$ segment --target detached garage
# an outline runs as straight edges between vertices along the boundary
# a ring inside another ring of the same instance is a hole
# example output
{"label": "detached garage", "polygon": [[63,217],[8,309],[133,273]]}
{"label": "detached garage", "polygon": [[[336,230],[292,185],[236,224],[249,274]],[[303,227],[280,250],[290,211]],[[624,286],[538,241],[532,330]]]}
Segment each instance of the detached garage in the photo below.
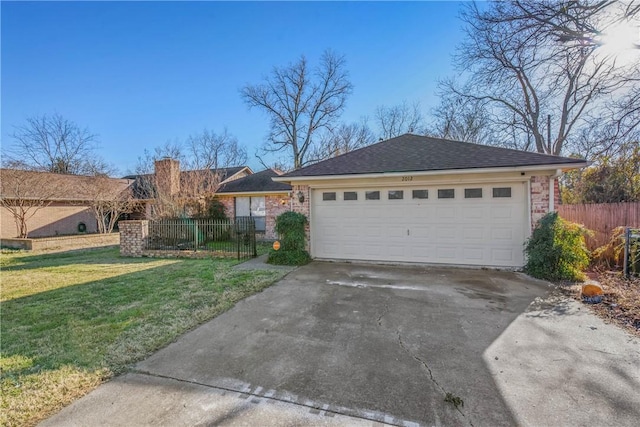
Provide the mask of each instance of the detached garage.
{"label": "detached garage", "polygon": [[555,184],[562,171],[586,166],[586,161],[407,134],[297,170],[273,180],[291,183],[293,189],[294,209],[308,215],[310,221],[309,248],[312,257],[319,259],[432,263],[509,267],[519,267],[524,264],[523,245],[536,221],[554,207],[558,193]]}

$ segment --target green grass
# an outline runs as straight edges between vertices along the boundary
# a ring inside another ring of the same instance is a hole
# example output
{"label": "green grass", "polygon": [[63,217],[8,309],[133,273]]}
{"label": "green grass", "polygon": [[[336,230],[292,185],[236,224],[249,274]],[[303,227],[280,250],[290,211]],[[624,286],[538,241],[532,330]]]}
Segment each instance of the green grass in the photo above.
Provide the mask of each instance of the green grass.
{"label": "green grass", "polygon": [[33,425],[94,388],[108,378],[124,371],[128,365],[141,359],[176,339],[182,333],[230,308],[239,300],[260,291],[282,276],[283,272],[267,271],[237,271],[230,268],[238,262],[234,260],[188,259],[140,259],[120,258],[117,249],[98,250],[41,255],[3,251],[0,257],[2,271],[1,316],[0,332],[2,338],[0,359],[1,381],[0,425]]}

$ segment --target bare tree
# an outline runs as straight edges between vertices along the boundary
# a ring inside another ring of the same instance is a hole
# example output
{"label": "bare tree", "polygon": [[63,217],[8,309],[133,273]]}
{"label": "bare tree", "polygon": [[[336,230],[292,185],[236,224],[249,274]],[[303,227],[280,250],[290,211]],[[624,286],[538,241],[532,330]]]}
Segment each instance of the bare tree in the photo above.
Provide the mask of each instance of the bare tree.
{"label": "bare tree", "polygon": [[[247,161],[246,149],[238,143],[237,138],[224,129],[222,133],[218,133],[205,129],[200,133],[189,136],[184,143],[176,142],[168,142],[152,151],[145,150],[144,155],[138,158],[136,190],[140,198],[154,199],[152,217],[175,217],[189,214],[198,203],[203,202],[215,193],[224,179],[225,168],[242,165]],[[164,158],[171,158],[180,162],[180,190],[178,194],[166,194],[157,184],[154,169],[155,162]]]}
{"label": "bare tree", "polygon": [[18,159],[31,168],[42,171],[65,174],[76,174],[89,175],[110,172],[112,168],[96,155],[97,143],[97,135],[58,114],[54,114],[50,116],[44,115],[27,118],[25,124],[16,127],[12,135],[14,142],[7,153],[12,159]]}
{"label": "bare tree", "polygon": [[123,180],[116,180],[103,175],[94,177],[91,183],[91,187],[89,190],[91,199],[89,203],[90,208],[97,221],[99,233],[111,233],[113,230],[117,221],[122,214],[134,212],[140,206],[140,202],[133,197],[132,190],[128,183]]}
{"label": "bare tree", "polygon": [[375,121],[378,126],[381,139],[387,139],[392,138],[407,133],[422,134],[425,130],[424,122],[419,103],[408,104],[405,100],[401,104],[389,107],[385,106],[381,106],[377,107],[375,115]]}
{"label": "bare tree", "polygon": [[433,111],[432,115],[434,120],[430,129],[429,133],[435,136],[447,139],[484,144],[499,144],[493,135],[487,112],[484,103],[457,96],[450,93],[443,93],[441,96],[441,102]]}
{"label": "bare tree", "polygon": [[367,124],[367,120],[363,119],[360,123],[354,122],[349,124],[343,123],[332,131],[325,134],[312,157],[321,160],[341,155],[370,145],[376,141],[375,136]]}
{"label": "bare tree", "polygon": [[228,132],[226,128],[220,134],[204,129],[201,133],[189,136],[186,143],[186,154],[189,159],[187,163],[189,168],[194,169],[216,169],[220,167],[238,166],[244,164],[247,160],[247,155],[246,150],[243,146],[239,145],[237,138]]}
{"label": "bare tree", "polygon": [[451,80],[441,83],[445,91],[467,99],[485,103],[494,131],[501,134],[500,141],[511,139],[518,148],[534,148],[538,152],[559,155],[567,145],[574,143],[579,130],[591,118],[598,117],[608,106],[614,108],[611,99],[618,99],[633,90],[638,72],[637,60],[625,63],[619,57],[601,49],[606,32],[622,22],[637,15],[638,7],[627,7],[621,2],[608,1],[592,2],[563,2],[527,0],[496,2],[481,10],[474,4],[468,6],[461,16],[466,24],[467,40],[461,46],[456,57],[458,70],[470,76],[466,85],[456,85]]}
{"label": "bare tree", "polygon": [[18,238],[27,238],[29,230],[28,225],[28,221],[41,209],[50,205],[56,197],[60,197],[66,190],[59,185],[51,185],[51,176],[45,173],[15,169],[2,169],[0,173],[1,186],[0,197],[0,205],[11,213],[15,222]]}
{"label": "bare tree", "polygon": [[250,108],[257,108],[265,112],[270,119],[270,132],[263,148],[263,153],[287,152],[295,170],[311,163],[310,154],[316,150],[322,131],[331,131],[344,108],[346,100],[352,89],[345,66],[345,58],[326,50],[321,57],[319,65],[314,69],[310,69],[304,55],[296,62],[284,67],[275,67],[269,77],[265,77],[263,83],[255,85],[248,85],[241,89],[241,97]]}

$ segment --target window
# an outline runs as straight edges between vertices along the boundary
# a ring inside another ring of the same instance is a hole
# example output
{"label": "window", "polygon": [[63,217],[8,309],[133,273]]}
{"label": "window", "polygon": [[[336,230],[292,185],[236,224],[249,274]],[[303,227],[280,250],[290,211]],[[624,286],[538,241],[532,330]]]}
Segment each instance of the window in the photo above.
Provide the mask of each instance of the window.
{"label": "window", "polygon": [[470,189],[465,189],[465,198],[482,198],[482,188],[468,188]]}
{"label": "window", "polygon": [[493,197],[496,198],[510,198],[511,196],[511,187],[499,187],[497,188],[493,188]]}
{"label": "window", "polygon": [[439,199],[443,199],[454,198],[455,196],[455,194],[454,189],[439,189],[438,192],[438,197]]}
{"label": "window", "polygon": [[367,191],[366,190],[365,195],[366,200],[379,200],[380,198],[380,191]]}
{"label": "window", "polygon": [[428,199],[428,190],[413,190],[412,193],[412,198],[415,199]]}
{"label": "window", "polygon": [[336,192],[323,192],[323,201],[335,201],[336,199]]}
{"label": "window", "polygon": [[392,190],[388,191],[388,199],[391,200],[398,200],[403,199],[403,191],[401,190]]}
{"label": "window", "polygon": [[343,196],[345,201],[356,200],[358,199],[358,195],[357,192],[344,192]]}
{"label": "window", "polygon": [[266,229],[266,220],[265,197],[237,197],[235,200],[235,217],[250,217],[254,218],[256,229],[259,232],[264,232]]}

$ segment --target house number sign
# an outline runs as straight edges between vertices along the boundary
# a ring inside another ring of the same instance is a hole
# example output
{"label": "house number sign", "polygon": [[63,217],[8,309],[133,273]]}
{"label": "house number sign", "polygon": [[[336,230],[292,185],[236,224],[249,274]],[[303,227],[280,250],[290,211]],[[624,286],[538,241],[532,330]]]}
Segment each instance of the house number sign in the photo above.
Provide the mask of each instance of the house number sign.
{"label": "house number sign", "polygon": [[413,180],[413,176],[402,176],[401,179],[401,181],[405,182],[406,181],[411,181]]}

